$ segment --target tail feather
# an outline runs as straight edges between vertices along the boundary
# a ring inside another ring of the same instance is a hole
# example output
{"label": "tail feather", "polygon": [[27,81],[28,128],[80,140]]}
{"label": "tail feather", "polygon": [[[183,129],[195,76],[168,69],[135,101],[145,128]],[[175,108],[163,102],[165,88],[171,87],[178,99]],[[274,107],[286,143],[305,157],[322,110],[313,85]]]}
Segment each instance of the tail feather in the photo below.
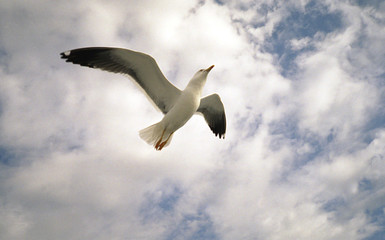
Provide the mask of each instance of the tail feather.
{"label": "tail feather", "polygon": [[172,133],[167,132],[162,123],[158,121],[158,123],[152,125],[139,131],[139,136],[145,141],[149,144],[154,146],[157,150],[161,150],[164,147],[169,145],[171,141],[172,135]]}
{"label": "tail feather", "polygon": [[163,130],[159,125],[161,124],[157,123],[150,126],[139,131],[139,136],[150,145],[154,145],[157,141],[158,139],[161,135],[163,131]]}

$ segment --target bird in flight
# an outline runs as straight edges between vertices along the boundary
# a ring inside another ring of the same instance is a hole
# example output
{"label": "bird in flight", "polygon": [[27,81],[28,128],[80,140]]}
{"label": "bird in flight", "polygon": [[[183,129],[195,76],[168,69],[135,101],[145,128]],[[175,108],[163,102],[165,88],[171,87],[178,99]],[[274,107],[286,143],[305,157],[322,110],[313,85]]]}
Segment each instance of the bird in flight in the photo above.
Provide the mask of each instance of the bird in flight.
{"label": "bird in flight", "polygon": [[224,138],[226,130],[226,120],[224,106],[218,94],[214,94],[201,98],[201,93],[207,78],[208,74],[215,65],[197,71],[183,91],[176,87],[166,79],[154,59],[149,55],[143,53],[121,48],[97,47],[90,47],[71,50],[61,53],[61,57],[68,62],[92,68],[96,68],[114,73],[118,73],[130,76],[148,96],[164,115],[161,121],[146,128],[139,131],[140,137],[149,144],[154,146],[156,150],[161,150],[170,143],[173,133],[181,127],[196,113],[202,113],[208,125],[214,134],[220,138]]}

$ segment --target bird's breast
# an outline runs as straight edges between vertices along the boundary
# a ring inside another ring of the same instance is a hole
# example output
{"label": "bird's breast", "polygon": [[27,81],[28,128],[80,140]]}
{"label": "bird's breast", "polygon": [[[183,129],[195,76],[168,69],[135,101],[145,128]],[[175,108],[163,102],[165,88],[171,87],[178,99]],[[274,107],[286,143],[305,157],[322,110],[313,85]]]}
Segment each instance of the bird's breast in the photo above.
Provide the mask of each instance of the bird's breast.
{"label": "bird's breast", "polygon": [[200,103],[200,95],[193,92],[188,91],[184,90],[173,107],[164,117],[162,121],[168,126],[174,130],[174,131],[184,125],[194,114],[198,108]]}

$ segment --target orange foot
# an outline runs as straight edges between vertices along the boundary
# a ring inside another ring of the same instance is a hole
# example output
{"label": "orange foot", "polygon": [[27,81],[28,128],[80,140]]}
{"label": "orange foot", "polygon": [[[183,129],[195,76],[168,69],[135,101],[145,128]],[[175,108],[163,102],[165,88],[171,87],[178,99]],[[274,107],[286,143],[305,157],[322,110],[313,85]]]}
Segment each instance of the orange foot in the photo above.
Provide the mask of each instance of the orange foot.
{"label": "orange foot", "polygon": [[164,132],[164,130],[160,139],[155,146],[155,149],[159,151],[162,150],[163,147],[165,146],[172,135],[174,133],[171,133],[167,139],[163,142],[161,142]]}
{"label": "orange foot", "polygon": [[163,147],[164,146],[160,147],[162,144],[161,143],[163,142],[161,142],[165,131],[164,129],[160,138],[156,144],[155,147],[156,150],[161,150]]}

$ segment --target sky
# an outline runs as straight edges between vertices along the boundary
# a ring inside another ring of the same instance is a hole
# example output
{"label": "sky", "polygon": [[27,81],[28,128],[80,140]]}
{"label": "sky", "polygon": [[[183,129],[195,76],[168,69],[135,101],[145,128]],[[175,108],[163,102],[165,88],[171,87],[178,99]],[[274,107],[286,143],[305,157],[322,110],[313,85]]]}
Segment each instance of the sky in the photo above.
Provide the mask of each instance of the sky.
{"label": "sky", "polygon": [[[59,1],[37,0],[32,3],[20,0],[0,1],[0,239],[202,239],[217,240],[240,239],[314,239],[377,240],[385,237],[385,2],[380,0],[292,0],[282,1],[268,0],[160,1],[138,0],[64,0]],[[197,70],[216,64],[208,77],[203,96],[218,92],[224,104],[227,118],[227,131],[225,140],[214,137],[201,115],[193,116],[187,124],[175,133],[170,146],[158,152],[139,138],[138,131],[159,121],[162,116],[130,80],[123,76],[66,63],[60,57],[60,52],[90,46],[124,47],[149,54],[154,57],[166,77],[182,90]]]}

